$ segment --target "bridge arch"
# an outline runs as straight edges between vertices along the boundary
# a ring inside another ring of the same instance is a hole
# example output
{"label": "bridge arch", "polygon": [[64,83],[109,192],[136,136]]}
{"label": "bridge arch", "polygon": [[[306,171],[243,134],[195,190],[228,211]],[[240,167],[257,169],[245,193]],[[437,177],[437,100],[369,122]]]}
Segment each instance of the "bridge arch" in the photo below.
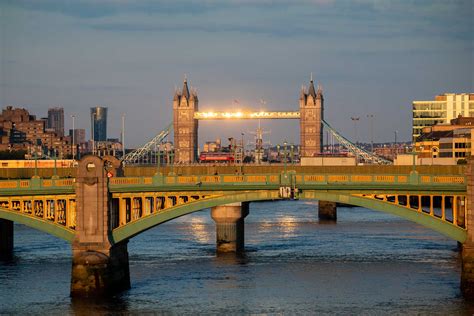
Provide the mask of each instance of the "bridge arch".
{"label": "bridge arch", "polygon": [[[267,200],[279,200],[279,190],[261,190],[263,191],[237,193],[233,192],[229,192],[223,195],[176,206],[169,209],[163,212],[144,217],[113,230],[112,234],[113,240],[116,243],[133,237],[147,230],[166,222],[185,215],[205,209],[220,205],[238,202],[247,202]],[[328,192],[313,190],[306,190],[300,194],[300,199],[320,200],[343,203],[367,208],[372,210],[379,211],[394,215],[419,224],[432,230],[439,232],[449,238],[463,243],[466,239],[467,234],[465,229],[443,220],[409,208],[375,199],[371,199],[346,193]]]}
{"label": "bridge arch", "polygon": [[173,207],[163,212],[154,214],[137,220],[120,227],[113,230],[112,234],[113,240],[116,243],[135,236],[145,231],[161,224],[185,215],[205,209],[221,205],[240,202],[246,202],[268,200],[275,200],[280,199],[278,190],[261,190],[263,191],[243,192],[236,193],[234,192],[229,192],[223,195],[181,205]]}
{"label": "bridge arch", "polygon": [[375,211],[379,211],[403,218],[409,221],[417,223],[425,227],[438,232],[453,240],[463,243],[467,237],[467,232],[466,230],[440,218],[434,217],[426,213],[420,212],[403,206],[385,202],[380,200],[367,198],[355,195],[344,193],[336,193],[312,190],[304,191],[300,198],[305,199],[314,199],[348,204],[367,208]]}
{"label": "bridge arch", "polygon": [[28,215],[17,212],[11,211],[4,208],[0,208],[0,218],[12,221],[39,230],[57,237],[72,243],[74,239],[75,235],[75,231],[51,222],[38,218],[35,218]]}

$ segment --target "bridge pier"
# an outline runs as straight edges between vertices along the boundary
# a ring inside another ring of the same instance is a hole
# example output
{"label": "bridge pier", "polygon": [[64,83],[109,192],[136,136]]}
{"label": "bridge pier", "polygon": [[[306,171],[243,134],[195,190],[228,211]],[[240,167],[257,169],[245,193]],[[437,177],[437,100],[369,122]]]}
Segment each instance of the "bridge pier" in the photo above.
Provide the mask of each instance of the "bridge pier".
{"label": "bridge pier", "polygon": [[0,258],[4,259],[5,258],[11,258],[13,253],[14,230],[13,221],[2,219],[0,219]]}
{"label": "bridge pier", "polygon": [[337,221],[337,206],[336,202],[323,201],[319,200],[318,203],[318,214],[319,220],[326,221]]}
{"label": "bridge pier", "polygon": [[107,173],[119,171],[111,169],[117,166],[118,160],[110,158],[106,159],[93,156],[86,156],[79,162],[75,187],[76,194],[77,222],[75,239],[72,245],[73,254],[71,280],[71,296],[93,297],[109,294],[130,288],[129,265],[127,247],[127,241],[115,244],[111,238],[112,226],[112,219],[118,214],[111,214],[112,210],[109,206],[111,204],[108,189],[108,180]]}
{"label": "bridge pier", "polygon": [[461,290],[464,297],[468,299],[474,300],[474,185],[473,164],[474,160],[471,158],[466,172],[467,190],[466,200],[467,202],[465,206],[466,212],[464,223],[467,229],[467,238],[462,247],[462,261],[461,284]]}
{"label": "bridge pier", "polygon": [[223,253],[234,252],[239,253],[244,251],[244,218],[248,215],[249,211],[248,203],[242,202],[244,203],[234,203],[213,207],[211,210],[211,217],[216,223],[216,247],[217,253]]}
{"label": "bridge pier", "polygon": [[130,288],[129,264],[127,246],[128,241],[113,245],[108,249],[100,249],[91,250],[95,247],[87,247],[81,246],[73,248],[73,257],[71,279],[71,296],[78,296],[85,297],[103,295],[121,291]]}

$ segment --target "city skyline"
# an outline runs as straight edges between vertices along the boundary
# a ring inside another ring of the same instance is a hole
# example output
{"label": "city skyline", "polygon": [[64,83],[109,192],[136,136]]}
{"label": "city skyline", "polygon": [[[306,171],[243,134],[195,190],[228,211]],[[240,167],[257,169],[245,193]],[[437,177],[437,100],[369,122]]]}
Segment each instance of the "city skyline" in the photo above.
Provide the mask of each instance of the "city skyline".
{"label": "city skyline", "polygon": [[[325,118],[341,133],[352,140],[354,127],[350,117],[359,117],[358,136],[360,141],[370,142],[368,114],[374,115],[375,142],[391,142],[397,129],[400,142],[411,138],[411,105],[413,100],[428,100],[437,94],[473,92],[472,27],[469,13],[470,1],[414,3],[388,1],[347,3],[332,1],[299,2],[292,6],[276,0],[259,4],[249,1],[191,3],[149,2],[101,2],[77,1],[74,5],[52,0],[40,4],[33,1],[6,1],[1,4],[4,38],[2,42],[2,107],[9,105],[28,108],[32,113],[45,113],[50,106],[64,106],[66,129],[71,128],[70,114],[76,115],[76,128],[88,128],[88,109],[98,103],[109,108],[109,135],[120,135],[122,113],[126,114],[127,146],[136,147],[146,142],[171,121],[174,86],[180,87],[186,73],[192,86],[197,88],[201,110],[220,110],[243,107],[257,110],[262,107],[260,100],[265,100],[265,110],[297,110],[301,84],[307,85],[312,71],[316,83],[323,85],[325,97]],[[200,125],[200,142],[216,138],[215,130],[226,129],[231,137],[257,128],[258,121],[241,122],[207,122]],[[298,122],[279,122],[261,122],[264,129],[271,130],[270,141],[276,143],[285,140],[296,143],[298,139]]]}

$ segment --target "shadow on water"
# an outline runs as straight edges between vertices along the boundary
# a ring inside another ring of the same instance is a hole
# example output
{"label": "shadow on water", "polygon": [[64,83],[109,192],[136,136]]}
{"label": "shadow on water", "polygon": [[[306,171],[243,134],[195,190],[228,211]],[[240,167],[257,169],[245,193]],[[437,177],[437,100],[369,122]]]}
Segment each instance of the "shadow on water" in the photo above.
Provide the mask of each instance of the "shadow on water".
{"label": "shadow on water", "polygon": [[19,264],[20,260],[20,258],[13,253],[9,253],[5,254],[0,254],[0,264],[5,265],[9,265],[11,266]]}
{"label": "shadow on water", "polygon": [[129,303],[121,296],[126,293],[123,293],[120,295],[110,297],[94,298],[71,298],[71,311],[76,315],[82,316],[99,315],[106,315],[127,314],[129,310]]}
{"label": "shadow on water", "polygon": [[217,253],[215,257],[214,258],[214,262],[218,265],[245,265],[249,263],[249,259],[246,253],[247,252],[240,252],[238,253]]}
{"label": "shadow on water", "polygon": [[333,220],[331,220],[319,219],[318,222],[319,224],[324,225],[337,225],[337,221]]}

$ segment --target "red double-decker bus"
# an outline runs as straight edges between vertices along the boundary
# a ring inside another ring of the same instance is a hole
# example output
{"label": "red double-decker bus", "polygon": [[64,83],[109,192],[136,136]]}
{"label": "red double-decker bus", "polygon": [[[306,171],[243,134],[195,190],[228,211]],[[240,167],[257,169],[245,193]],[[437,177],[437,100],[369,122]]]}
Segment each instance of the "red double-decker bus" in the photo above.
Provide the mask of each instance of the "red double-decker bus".
{"label": "red double-decker bus", "polygon": [[202,152],[199,157],[199,161],[203,163],[209,163],[213,162],[218,163],[229,163],[234,162],[234,157],[232,153],[230,152]]}

